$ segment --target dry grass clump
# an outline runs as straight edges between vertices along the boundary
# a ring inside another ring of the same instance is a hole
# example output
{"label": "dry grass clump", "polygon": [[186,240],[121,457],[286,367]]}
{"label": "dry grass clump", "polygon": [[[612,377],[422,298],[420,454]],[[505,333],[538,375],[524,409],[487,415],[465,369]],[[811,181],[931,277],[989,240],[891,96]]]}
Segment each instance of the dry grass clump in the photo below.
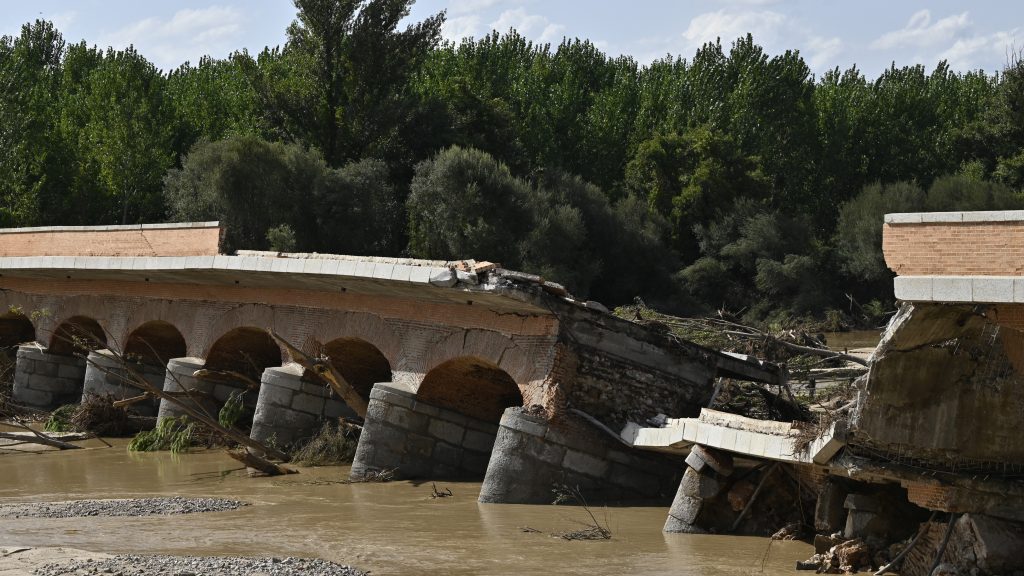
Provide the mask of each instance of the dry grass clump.
{"label": "dry grass clump", "polygon": [[319,432],[294,452],[292,462],[298,464],[306,466],[327,466],[348,464],[352,462],[358,443],[361,428],[344,422],[334,423],[328,421],[324,423]]}

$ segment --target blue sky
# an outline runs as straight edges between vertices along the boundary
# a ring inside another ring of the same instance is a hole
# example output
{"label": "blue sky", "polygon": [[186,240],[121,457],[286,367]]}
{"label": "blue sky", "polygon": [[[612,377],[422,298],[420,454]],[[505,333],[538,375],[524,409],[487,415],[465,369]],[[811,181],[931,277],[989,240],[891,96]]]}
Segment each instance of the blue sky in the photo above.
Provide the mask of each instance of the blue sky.
{"label": "blue sky", "polygon": [[[446,38],[455,39],[513,27],[534,41],[558,43],[564,36],[589,39],[611,55],[628,54],[643,64],[666,54],[690,57],[703,42],[720,37],[725,45],[748,31],[770,54],[797,48],[815,73],[856,64],[871,78],[894,61],[899,65],[922,63],[930,69],[943,58],[956,70],[984,69],[991,72],[1001,69],[1012,50],[1024,50],[1024,2],[1012,0],[966,2],[902,0],[817,1],[813,0],[640,0],[622,1],[542,0],[418,0],[410,18],[417,19],[447,9]],[[291,0],[189,0],[154,2],[131,0],[36,0],[32,2],[0,0],[0,34],[17,34],[22,23],[41,17],[53,20],[69,41],[87,40],[91,44],[121,48],[131,43],[160,68],[170,69],[187,60],[195,63],[204,53],[220,58],[241,47],[253,52],[283,43],[287,26],[296,14]]]}

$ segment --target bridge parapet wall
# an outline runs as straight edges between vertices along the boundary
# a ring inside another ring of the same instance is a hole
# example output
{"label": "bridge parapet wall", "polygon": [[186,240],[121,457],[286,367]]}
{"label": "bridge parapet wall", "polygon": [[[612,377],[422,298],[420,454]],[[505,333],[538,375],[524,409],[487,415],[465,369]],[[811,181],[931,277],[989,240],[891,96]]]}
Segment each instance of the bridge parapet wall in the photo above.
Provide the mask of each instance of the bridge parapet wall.
{"label": "bridge parapet wall", "polygon": [[1024,211],[982,211],[977,212],[903,213],[886,215],[883,227],[883,249],[886,265],[899,276],[894,281],[896,298],[906,301],[931,302],[1024,303]]}
{"label": "bridge parapet wall", "polygon": [[199,222],[193,223],[152,224],[111,226],[63,226],[27,228],[0,229],[0,257],[65,256],[211,256],[219,254],[221,230],[218,222]]}

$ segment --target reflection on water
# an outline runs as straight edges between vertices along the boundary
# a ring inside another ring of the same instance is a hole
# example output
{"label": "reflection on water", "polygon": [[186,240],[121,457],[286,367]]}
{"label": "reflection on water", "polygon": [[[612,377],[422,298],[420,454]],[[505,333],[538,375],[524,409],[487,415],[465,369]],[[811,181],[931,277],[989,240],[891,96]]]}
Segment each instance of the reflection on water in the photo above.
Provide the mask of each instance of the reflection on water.
{"label": "reflection on water", "polygon": [[606,518],[614,535],[611,541],[566,541],[543,534],[523,532],[527,526],[547,533],[577,529],[585,512],[572,507],[477,504],[479,483],[444,483],[438,487],[452,488],[453,498],[430,499],[430,483],[342,484],[348,468],[303,469],[299,476],[251,479],[234,470],[238,463],[218,452],[184,455],[127,453],[122,440],[112,448],[0,456],[4,472],[0,490],[0,502],[177,495],[214,496],[244,499],[254,504],[236,511],[179,516],[132,518],[21,519],[0,522],[0,545],[68,546],[109,553],[163,553],[315,556],[372,570],[373,574],[644,574],[657,575],[792,574],[795,561],[809,556],[813,550],[806,544],[754,538],[662,534],[667,507],[648,507],[597,509],[599,518]]}

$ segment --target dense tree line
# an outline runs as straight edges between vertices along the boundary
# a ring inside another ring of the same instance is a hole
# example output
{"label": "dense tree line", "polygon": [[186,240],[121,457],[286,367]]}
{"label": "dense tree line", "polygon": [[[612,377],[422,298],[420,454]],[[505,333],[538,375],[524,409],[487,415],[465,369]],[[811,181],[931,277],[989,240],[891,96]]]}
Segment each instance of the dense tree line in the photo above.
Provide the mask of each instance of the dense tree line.
{"label": "dense tree line", "polygon": [[871,321],[891,303],[891,277],[880,257],[881,214],[894,211],[1017,208],[1024,183],[1024,65],[1014,58],[1000,74],[952,71],[942,61],[929,74],[923,66],[891,67],[872,80],[855,68],[814,76],[797,50],[771,57],[750,37],[707,44],[690,57],[667,57],[642,67],[629,57],[609,58],[588,41],[567,39],[557,46],[533,44],[513,30],[455,43],[440,40],[443,13],[401,29],[412,0],[298,0],[285,45],[160,71],[139,52],[68,44],[49,21],[26,24],[18,37],[0,37],[0,226],[96,224],[219,219],[228,224],[228,248],[277,249],[436,258],[480,258],[541,273],[582,295],[617,304],[639,298],[678,312],[696,313],[724,309],[755,320],[809,317]]}

